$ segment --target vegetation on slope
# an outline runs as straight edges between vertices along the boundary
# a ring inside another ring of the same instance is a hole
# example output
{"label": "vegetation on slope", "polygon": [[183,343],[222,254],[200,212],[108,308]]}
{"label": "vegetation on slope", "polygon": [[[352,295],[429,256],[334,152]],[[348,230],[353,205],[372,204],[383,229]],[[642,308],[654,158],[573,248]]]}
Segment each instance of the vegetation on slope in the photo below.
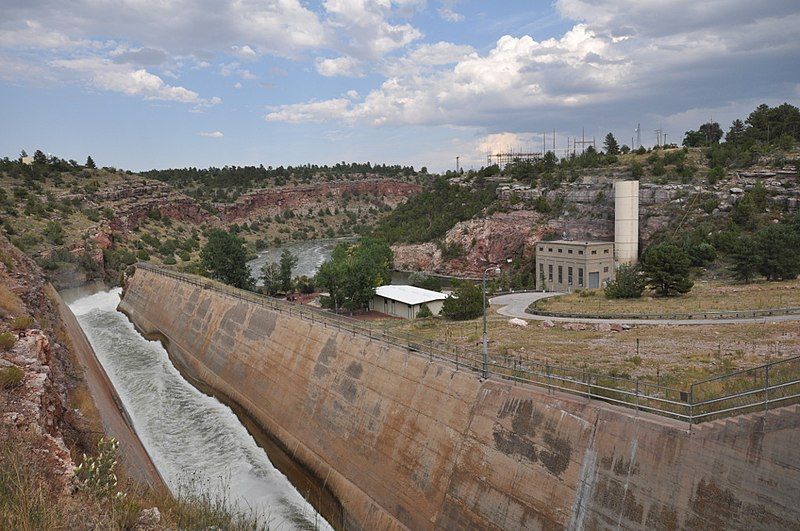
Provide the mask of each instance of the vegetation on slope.
{"label": "vegetation on slope", "polygon": [[441,237],[458,222],[466,220],[480,214],[495,201],[495,186],[487,186],[474,189],[449,183],[446,178],[439,177],[425,191],[408,199],[405,203],[399,206],[376,226],[374,232],[391,243],[399,242],[416,243],[430,241]]}

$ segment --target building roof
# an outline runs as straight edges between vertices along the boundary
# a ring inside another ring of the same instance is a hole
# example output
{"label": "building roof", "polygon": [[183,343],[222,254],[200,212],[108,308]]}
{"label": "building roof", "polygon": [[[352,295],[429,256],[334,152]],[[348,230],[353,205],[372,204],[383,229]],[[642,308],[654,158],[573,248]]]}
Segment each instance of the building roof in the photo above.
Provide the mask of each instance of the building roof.
{"label": "building roof", "polygon": [[376,288],[376,295],[410,305],[415,305],[429,302],[437,300],[443,300],[447,298],[446,294],[409,285],[387,285]]}
{"label": "building roof", "polygon": [[591,241],[569,240],[554,240],[550,241],[539,241],[538,244],[560,244],[583,245],[601,245],[614,244],[614,241]]}

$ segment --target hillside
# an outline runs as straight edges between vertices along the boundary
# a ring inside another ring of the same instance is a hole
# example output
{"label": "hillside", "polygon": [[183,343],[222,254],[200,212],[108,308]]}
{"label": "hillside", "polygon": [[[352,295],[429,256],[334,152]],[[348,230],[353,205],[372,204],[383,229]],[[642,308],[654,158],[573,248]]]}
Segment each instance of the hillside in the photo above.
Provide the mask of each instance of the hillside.
{"label": "hillside", "polygon": [[108,168],[90,168],[44,156],[29,166],[6,158],[0,162],[0,204],[3,230],[15,245],[38,262],[58,287],[79,285],[95,277],[116,282],[120,271],[138,259],[193,269],[207,229],[218,227],[230,229],[244,239],[252,252],[283,242],[318,238],[348,236],[364,231],[380,217],[420,189],[427,176],[415,174],[412,169],[357,166],[271,170],[253,170],[257,177],[243,178],[248,169],[150,171],[140,174]]}

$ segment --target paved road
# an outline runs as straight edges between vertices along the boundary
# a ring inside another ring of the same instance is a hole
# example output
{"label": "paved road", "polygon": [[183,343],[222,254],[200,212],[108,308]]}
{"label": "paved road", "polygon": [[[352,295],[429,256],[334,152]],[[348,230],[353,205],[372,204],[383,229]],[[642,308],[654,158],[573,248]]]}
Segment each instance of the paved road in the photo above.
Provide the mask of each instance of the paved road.
{"label": "paved road", "polygon": [[595,324],[604,324],[677,325],[705,325],[767,323],[794,321],[800,321],[800,314],[752,318],[724,319],[671,320],[667,319],[617,319],[583,318],[552,317],[529,314],[524,310],[532,303],[543,298],[561,295],[557,293],[527,292],[503,295],[491,298],[490,303],[498,307],[497,313],[504,316],[532,320],[560,322],[575,322]]}

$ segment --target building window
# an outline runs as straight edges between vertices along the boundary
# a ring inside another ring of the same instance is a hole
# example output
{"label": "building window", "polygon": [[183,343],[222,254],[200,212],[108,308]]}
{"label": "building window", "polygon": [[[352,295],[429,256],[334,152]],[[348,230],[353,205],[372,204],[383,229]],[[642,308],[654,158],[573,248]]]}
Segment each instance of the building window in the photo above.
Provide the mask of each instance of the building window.
{"label": "building window", "polygon": [[558,253],[563,253],[563,249],[562,248],[558,248]]}
{"label": "building window", "polygon": [[606,266],[605,268],[604,266],[604,272],[607,273],[608,273],[609,269],[610,268]]}
{"label": "building window", "polygon": [[579,255],[583,255],[584,253],[584,251],[583,250],[579,250],[578,253]]}
{"label": "building window", "polygon": [[552,248],[548,248],[548,252],[553,252],[553,249]]}
{"label": "building window", "polygon": [[597,253],[597,251],[596,250],[592,250],[591,253],[592,255],[596,255]]}
{"label": "building window", "polygon": [[584,282],[584,272],[583,268],[578,268],[578,284],[579,286],[583,286]]}
{"label": "building window", "polygon": [[539,251],[544,251],[544,247],[539,247]]}
{"label": "building window", "polygon": [[563,283],[563,266],[559,265],[558,268],[558,283],[561,284]]}
{"label": "building window", "polygon": [[550,264],[548,266],[548,280],[552,282],[553,280],[553,266],[554,265]]}
{"label": "building window", "polygon": [[608,254],[609,253],[609,249],[604,249],[604,254]]}
{"label": "building window", "polygon": [[568,267],[568,284],[571,285],[573,284],[573,267]]}

